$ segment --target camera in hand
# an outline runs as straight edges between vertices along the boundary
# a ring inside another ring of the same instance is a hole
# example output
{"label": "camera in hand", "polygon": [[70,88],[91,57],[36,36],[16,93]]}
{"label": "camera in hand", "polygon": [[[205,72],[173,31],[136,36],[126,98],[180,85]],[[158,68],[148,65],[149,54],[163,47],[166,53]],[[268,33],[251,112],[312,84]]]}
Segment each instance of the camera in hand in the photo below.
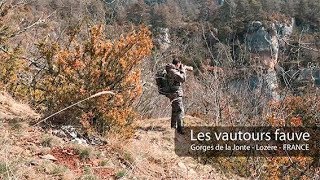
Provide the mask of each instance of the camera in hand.
{"label": "camera in hand", "polygon": [[193,67],[191,66],[189,66],[181,64],[180,69],[184,68],[185,70],[189,71],[193,71]]}

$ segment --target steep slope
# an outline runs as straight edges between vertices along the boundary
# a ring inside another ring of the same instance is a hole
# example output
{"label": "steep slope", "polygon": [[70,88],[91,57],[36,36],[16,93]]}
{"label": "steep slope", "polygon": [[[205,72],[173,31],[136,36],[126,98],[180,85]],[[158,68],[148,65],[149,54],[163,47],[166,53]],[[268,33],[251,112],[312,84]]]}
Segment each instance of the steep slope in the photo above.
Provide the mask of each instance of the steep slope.
{"label": "steep slope", "polygon": [[23,119],[34,119],[39,118],[39,114],[38,114],[32,110],[29,106],[22,103],[20,103],[14,100],[10,95],[5,92],[0,91],[0,120],[5,119],[12,119],[16,118]]}
{"label": "steep slope", "polygon": [[[196,159],[189,157],[178,157],[174,151],[174,139],[175,137],[174,130],[169,127],[169,118],[153,119],[147,119],[136,122],[137,129],[134,137],[123,142],[114,136],[106,139],[107,144],[100,146],[95,146],[83,144],[76,144],[72,143],[71,138],[63,134],[62,129],[54,128],[51,129],[28,125],[27,120],[40,117],[27,105],[17,102],[7,94],[3,92],[0,95],[0,163],[0,179],[240,179],[232,175],[223,175],[210,165],[206,165],[199,163]],[[202,120],[188,116],[186,119],[187,124],[197,124]],[[178,137],[178,140],[184,141]]]}

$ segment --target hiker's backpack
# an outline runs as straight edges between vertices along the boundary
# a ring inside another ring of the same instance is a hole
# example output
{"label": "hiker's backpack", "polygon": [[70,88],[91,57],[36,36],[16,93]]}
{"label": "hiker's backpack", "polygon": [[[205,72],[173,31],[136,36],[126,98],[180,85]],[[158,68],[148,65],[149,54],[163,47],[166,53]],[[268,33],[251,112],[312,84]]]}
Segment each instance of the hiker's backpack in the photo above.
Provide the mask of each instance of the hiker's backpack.
{"label": "hiker's backpack", "polygon": [[158,89],[159,94],[163,95],[167,95],[171,93],[171,88],[168,77],[167,71],[163,68],[163,69],[158,70],[155,76],[156,82]]}

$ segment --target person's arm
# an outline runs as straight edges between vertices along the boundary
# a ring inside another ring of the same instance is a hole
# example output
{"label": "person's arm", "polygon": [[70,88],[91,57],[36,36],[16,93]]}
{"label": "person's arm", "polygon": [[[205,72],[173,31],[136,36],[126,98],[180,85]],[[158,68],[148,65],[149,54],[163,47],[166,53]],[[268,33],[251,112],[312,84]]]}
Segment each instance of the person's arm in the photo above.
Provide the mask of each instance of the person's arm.
{"label": "person's arm", "polygon": [[178,81],[179,82],[185,82],[186,78],[186,72],[185,68],[181,68],[180,70],[176,69],[171,69],[171,72],[173,76],[174,80]]}

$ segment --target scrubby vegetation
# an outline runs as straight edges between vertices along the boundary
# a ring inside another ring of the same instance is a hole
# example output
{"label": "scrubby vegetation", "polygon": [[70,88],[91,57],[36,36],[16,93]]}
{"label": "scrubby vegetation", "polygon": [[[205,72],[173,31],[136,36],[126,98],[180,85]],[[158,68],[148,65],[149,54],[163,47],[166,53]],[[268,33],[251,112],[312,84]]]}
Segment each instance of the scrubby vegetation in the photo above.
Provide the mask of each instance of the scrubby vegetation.
{"label": "scrubby vegetation", "polygon": [[[171,61],[173,55],[180,55],[184,63],[195,68],[194,74],[189,74],[185,89],[186,97],[185,101],[187,114],[201,118],[206,125],[278,125],[311,126],[319,123],[319,100],[320,20],[320,0],[226,0],[221,4],[216,1],[201,0],[197,1],[152,0],[124,1],[82,1],[78,3],[72,0],[62,1],[12,1],[1,0],[0,5],[0,90],[8,92],[17,99],[27,102],[45,117],[83,99],[102,91],[111,91],[115,93],[96,97],[80,104],[49,119],[53,123],[75,124],[79,126],[87,133],[98,133],[102,135],[114,133],[123,138],[132,136],[134,131],[134,121],[138,119],[163,117],[169,114],[168,102],[164,98],[159,96],[154,85],[153,75],[158,67]],[[282,158],[224,158],[209,160],[213,165],[218,164],[225,172],[232,172],[245,177],[264,178],[272,177],[277,178],[293,177],[312,178],[319,163],[319,159],[299,157],[295,158]],[[282,98],[275,101],[268,99],[264,79],[267,69],[249,50],[246,43],[249,25],[254,21],[260,21],[268,33],[272,32],[274,24],[278,22],[287,25],[294,24],[293,32],[286,39],[279,41],[278,59],[275,65],[279,86],[278,91]],[[51,146],[50,139],[43,139],[43,146]],[[57,167],[52,173],[62,173],[63,168]],[[304,73],[308,74],[311,83],[304,79]],[[1,173],[6,173],[6,167],[1,164]],[[124,177],[125,171],[119,171],[117,176]],[[170,43],[160,39],[164,37],[169,37]],[[89,173],[87,178],[95,178]]]}
{"label": "scrubby vegetation", "polygon": [[[87,131],[94,130],[104,133],[111,129],[115,132],[128,133],[129,135],[133,128],[129,128],[135,117],[135,113],[132,109],[132,104],[141,92],[140,75],[139,63],[151,53],[152,43],[149,30],[144,26],[130,29],[128,33],[118,38],[118,40],[109,40],[104,37],[104,29],[102,25],[89,28],[80,24],[75,27],[70,27],[66,34],[62,34],[61,40],[58,41],[52,38],[38,39],[34,46],[35,50],[32,58],[35,59],[31,64],[27,64],[20,56],[16,50],[12,48],[12,52],[3,52],[3,68],[1,76],[2,81],[5,85],[5,89],[14,95],[28,100],[36,107],[40,109],[46,114],[52,113],[61,109],[61,108],[83,99],[98,92],[107,91],[113,91],[117,94],[111,97],[107,95],[95,98],[94,100],[85,102],[80,109],[75,109],[73,113],[66,112],[61,114],[57,117],[58,121],[70,121],[67,123],[81,123]],[[84,28],[88,31],[88,35],[85,35]]]}

